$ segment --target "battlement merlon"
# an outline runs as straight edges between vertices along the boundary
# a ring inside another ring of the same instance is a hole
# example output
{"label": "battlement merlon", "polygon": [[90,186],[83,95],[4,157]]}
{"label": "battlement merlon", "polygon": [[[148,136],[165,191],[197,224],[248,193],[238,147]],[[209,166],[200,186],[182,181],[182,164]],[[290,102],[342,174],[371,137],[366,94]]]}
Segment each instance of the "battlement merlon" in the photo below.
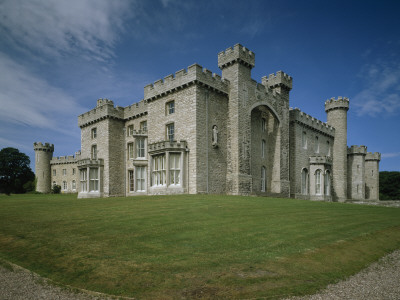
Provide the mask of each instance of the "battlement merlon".
{"label": "battlement merlon", "polygon": [[128,106],[124,108],[124,118],[125,120],[129,120],[143,116],[147,114],[148,107],[147,106],[147,101],[142,100],[138,102]]}
{"label": "battlement merlon", "polygon": [[373,152],[367,152],[365,159],[367,161],[378,161],[378,163],[381,159],[381,153],[377,152],[371,153]]}
{"label": "battlement merlon", "polygon": [[348,155],[366,155],[367,153],[367,147],[363,145],[359,146],[357,145],[353,145],[350,147],[348,147],[347,152]]}
{"label": "battlement merlon", "polygon": [[317,131],[330,137],[334,137],[335,135],[335,128],[331,126],[326,123],[319,120],[301,111],[300,109],[296,108],[290,108],[289,113],[290,122],[295,122],[302,125]]}
{"label": "battlement merlon", "polygon": [[255,65],[255,53],[247,49],[243,46],[240,44],[236,44],[233,48],[231,47],[225,50],[218,53],[218,66],[221,70],[224,68],[237,62],[250,68],[250,69],[254,67]]}
{"label": "battlement merlon", "polygon": [[51,165],[62,164],[66,164],[77,163],[80,158],[80,154],[79,156],[68,155],[70,156],[67,156],[53,157],[50,162]]}
{"label": "battlement merlon", "polygon": [[337,100],[335,98],[331,98],[331,99],[325,101],[325,111],[327,112],[331,110],[338,109],[345,109],[346,111],[349,110],[349,99],[346,97],[341,97],[339,96]]}
{"label": "battlement merlon", "polygon": [[89,125],[101,120],[109,118],[123,120],[124,118],[124,108],[118,106],[114,107],[113,101],[106,99],[99,99],[97,102],[97,107],[85,113],[78,116],[78,127],[82,128]]}
{"label": "battlement merlon", "polygon": [[40,142],[34,142],[34,151],[41,151],[50,152],[54,152],[54,144],[51,144],[47,143],[43,144]]}
{"label": "battlement merlon", "polygon": [[151,101],[163,96],[191,85],[192,84],[201,84],[217,92],[228,95],[229,81],[210,71],[197,64],[193,64],[186,69],[188,70],[183,69],[178,71],[173,75],[173,74],[167,76],[163,79],[158,80],[152,84],[146,85],[144,88],[144,101]]}
{"label": "battlement merlon", "polygon": [[293,78],[287,74],[282,71],[279,71],[275,74],[271,74],[267,76],[262,77],[262,84],[267,87],[272,89],[278,87],[284,88],[284,89],[289,91],[293,88],[292,87]]}
{"label": "battlement merlon", "polygon": [[323,164],[324,165],[332,165],[332,158],[328,156],[310,156],[309,159],[310,164],[319,165]]}

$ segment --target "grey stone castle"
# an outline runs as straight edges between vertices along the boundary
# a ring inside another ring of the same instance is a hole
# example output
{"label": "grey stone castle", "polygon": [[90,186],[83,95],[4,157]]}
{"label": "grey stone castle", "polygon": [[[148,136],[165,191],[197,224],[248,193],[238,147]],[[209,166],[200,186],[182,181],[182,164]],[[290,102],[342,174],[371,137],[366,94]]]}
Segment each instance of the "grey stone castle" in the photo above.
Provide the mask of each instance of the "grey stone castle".
{"label": "grey stone castle", "polygon": [[78,193],[78,198],[166,194],[201,193],[278,196],[331,201],[379,199],[379,168],[380,154],[367,152],[366,146],[347,146],[347,112],[350,104],[347,98],[330,99],[325,102],[326,123],[316,119],[297,109],[289,108],[289,94],[292,87],[292,78],[281,71],[262,78],[260,84],[251,78],[251,71],[255,64],[255,54],[238,44],[218,54],[218,66],[222,71],[222,77],[196,64],[190,66],[144,87],[144,99],[127,107],[114,106],[113,100],[99,99],[96,107],[78,117],[78,124],[81,129],[81,151],[72,156],[52,157],[54,146],[50,144],[34,143],[37,183],[37,191],[48,193],[56,183],[66,193]]}

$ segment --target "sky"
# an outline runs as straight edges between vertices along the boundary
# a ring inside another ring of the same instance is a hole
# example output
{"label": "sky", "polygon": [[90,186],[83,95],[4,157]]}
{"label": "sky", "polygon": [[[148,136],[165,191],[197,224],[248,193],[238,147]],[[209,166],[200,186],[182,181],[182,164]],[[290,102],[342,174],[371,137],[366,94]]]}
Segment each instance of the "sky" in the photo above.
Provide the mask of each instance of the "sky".
{"label": "sky", "polygon": [[80,149],[80,130],[77,124],[78,115],[93,109],[98,98],[112,99],[115,105],[127,106],[143,99],[143,86],[196,63],[220,75],[217,63],[218,53],[239,43],[255,53],[256,63],[251,77],[260,83],[262,77],[281,70],[293,77],[293,88],[290,94],[290,107],[296,107],[326,123],[325,100],[340,96],[350,98],[350,109],[348,113],[348,145],[367,145],[368,151],[382,153],[380,169],[384,171],[400,171],[400,17],[400,1],[370,1],[366,0],[328,1],[279,1],[275,0],[251,1],[131,0],[0,0],[0,148],[14,147],[30,156],[34,168],[33,142],[48,142],[55,145],[54,156],[72,155]]}

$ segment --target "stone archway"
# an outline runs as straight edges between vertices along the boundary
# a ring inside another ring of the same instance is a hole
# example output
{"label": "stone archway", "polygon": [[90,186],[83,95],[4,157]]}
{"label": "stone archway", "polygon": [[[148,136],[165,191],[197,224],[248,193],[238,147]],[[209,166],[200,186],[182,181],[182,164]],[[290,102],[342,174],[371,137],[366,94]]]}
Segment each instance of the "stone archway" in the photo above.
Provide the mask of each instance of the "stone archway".
{"label": "stone archway", "polygon": [[251,143],[250,167],[252,179],[252,194],[260,194],[281,193],[280,180],[281,143],[281,130],[279,120],[274,111],[265,105],[260,105],[253,108],[250,113]]}

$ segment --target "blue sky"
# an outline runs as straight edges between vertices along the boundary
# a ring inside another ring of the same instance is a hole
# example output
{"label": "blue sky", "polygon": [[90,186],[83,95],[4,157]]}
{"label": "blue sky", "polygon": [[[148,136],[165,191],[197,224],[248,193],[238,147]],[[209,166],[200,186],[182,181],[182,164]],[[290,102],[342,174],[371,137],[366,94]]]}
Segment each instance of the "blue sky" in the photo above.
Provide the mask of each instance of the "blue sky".
{"label": "blue sky", "polygon": [[381,170],[400,170],[400,17],[400,1],[239,1],[219,1],[161,0],[157,1],[89,0],[1,0],[0,5],[0,147],[16,147],[33,158],[33,141],[49,142],[55,145],[55,156],[70,155],[80,149],[80,130],[77,124],[77,116],[95,107],[97,98],[111,98],[117,106],[126,106],[143,99],[143,86],[196,63],[218,74],[217,53],[239,43],[256,53],[256,64],[251,76],[259,82],[263,76],[282,70],[294,78],[289,104],[325,122],[324,101],[332,97],[344,96],[350,98],[350,109],[348,113],[348,145],[367,145],[369,151],[382,153]]}

